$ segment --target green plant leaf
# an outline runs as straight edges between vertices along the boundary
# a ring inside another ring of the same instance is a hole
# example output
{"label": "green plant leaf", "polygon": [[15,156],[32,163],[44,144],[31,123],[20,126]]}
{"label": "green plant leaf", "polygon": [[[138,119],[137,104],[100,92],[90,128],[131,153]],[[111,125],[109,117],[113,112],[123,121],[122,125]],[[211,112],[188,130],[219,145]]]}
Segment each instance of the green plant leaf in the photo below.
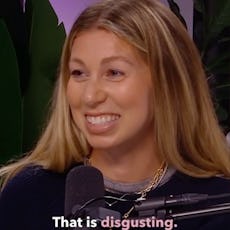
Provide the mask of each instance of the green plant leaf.
{"label": "green plant leaf", "polygon": [[230,71],[230,67],[227,62],[223,62],[219,64],[220,65],[214,66],[216,67],[212,69],[212,73],[216,75],[225,75],[229,76]]}
{"label": "green plant leaf", "polygon": [[[214,70],[220,68],[220,66],[225,67],[228,61],[230,61],[230,53],[228,52],[223,52],[225,53],[221,53],[212,60],[211,62],[207,63],[207,68],[209,71],[210,72],[216,71]],[[227,66],[228,68],[228,65]]]}
{"label": "green plant leaf", "polygon": [[230,100],[230,57],[229,46],[230,37],[227,33],[230,27],[230,0],[194,0],[194,4],[195,8],[200,14],[195,20],[194,26],[195,36],[195,41],[198,43],[197,46],[201,54],[201,57],[204,64],[205,70],[207,70],[207,77],[211,75],[217,85],[213,87],[215,97],[214,101],[218,118],[223,129],[228,130],[230,127],[226,119],[229,119],[230,113],[228,105],[226,106],[226,101],[229,102]]}
{"label": "green plant leaf", "polygon": [[14,155],[21,153],[22,141],[22,118],[21,99],[21,95],[19,77],[19,72],[16,54],[11,38],[4,21],[0,19],[0,63],[1,73],[0,96],[0,103],[2,109],[0,115],[0,131],[1,129],[0,138],[0,163],[2,163],[9,159]]}
{"label": "green plant leaf", "polygon": [[199,0],[194,0],[194,7],[198,12],[203,13],[205,8],[204,3],[204,1],[202,0],[203,1]]}
{"label": "green plant leaf", "polygon": [[230,19],[229,15],[230,11],[230,1],[228,0],[217,0],[219,1],[215,1],[215,15],[209,18],[209,27],[208,29],[209,33],[207,36],[207,40],[210,40],[219,35],[225,28],[230,26]]}
{"label": "green plant leaf", "polygon": [[224,84],[216,86],[216,89],[223,89],[224,88],[228,90],[228,88],[230,93],[230,83],[226,83],[228,84]]}
{"label": "green plant leaf", "polygon": [[217,112],[218,116],[220,122],[225,121],[228,117],[228,113],[225,108],[221,107],[223,106],[218,106],[216,109],[216,114]]}
{"label": "green plant leaf", "polygon": [[221,43],[226,42],[230,42],[230,36],[228,37],[224,37],[220,38],[218,42]]}
{"label": "green plant leaf", "polygon": [[54,83],[55,83],[60,56],[65,37],[65,32],[63,24],[58,25],[58,19],[49,1],[45,0],[27,0],[27,18],[29,21],[28,26],[30,26],[30,42],[29,46],[30,62],[30,77],[29,84],[24,97],[24,120],[23,151],[28,151],[34,146],[40,134],[46,119],[50,100],[53,92]]}
{"label": "green plant leaf", "polygon": [[228,85],[219,85],[218,87],[217,85],[215,92],[216,90],[217,100],[220,101],[225,100],[229,100],[230,96],[230,86]]}

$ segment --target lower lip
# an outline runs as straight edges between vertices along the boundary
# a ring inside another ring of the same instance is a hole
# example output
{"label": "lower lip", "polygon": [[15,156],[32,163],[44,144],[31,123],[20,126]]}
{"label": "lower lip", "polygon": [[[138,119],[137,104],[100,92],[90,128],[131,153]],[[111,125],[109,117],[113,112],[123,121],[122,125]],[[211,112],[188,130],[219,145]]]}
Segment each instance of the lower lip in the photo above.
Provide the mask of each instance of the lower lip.
{"label": "lower lip", "polygon": [[93,124],[89,122],[86,119],[86,126],[88,131],[93,134],[102,134],[107,133],[107,132],[112,130],[116,125],[118,121],[120,118],[117,119],[112,121],[106,122],[102,124]]}

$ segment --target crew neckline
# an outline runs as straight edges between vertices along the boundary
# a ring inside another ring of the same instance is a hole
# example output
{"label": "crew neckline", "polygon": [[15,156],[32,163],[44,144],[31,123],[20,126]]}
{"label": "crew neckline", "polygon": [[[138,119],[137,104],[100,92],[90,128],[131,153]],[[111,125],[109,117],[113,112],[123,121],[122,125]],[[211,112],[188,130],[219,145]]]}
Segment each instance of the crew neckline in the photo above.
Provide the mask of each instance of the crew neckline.
{"label": "crew neckline", "polygon": [[[150,178],[143,180],[139,182],[118,182],[104,176],[104,183],[106,190],[110,192],[115,193],[121,194],[122,193],[134,193],[139,191],[143,189],[148,186],[152,179]],[[159,187],[166,183],[172,176],[175,172],[176,170],[172,167],[168,166],[158,183],[155,184],[152,189],[153,190],[157,187]]]}

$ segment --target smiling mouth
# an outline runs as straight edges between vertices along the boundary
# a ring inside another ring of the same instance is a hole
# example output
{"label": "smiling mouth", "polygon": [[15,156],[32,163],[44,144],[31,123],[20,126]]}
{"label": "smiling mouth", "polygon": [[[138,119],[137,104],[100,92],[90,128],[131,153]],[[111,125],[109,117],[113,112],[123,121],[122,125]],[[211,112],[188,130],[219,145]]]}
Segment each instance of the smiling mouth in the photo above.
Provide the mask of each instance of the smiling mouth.
{"label": "smiling mouth", "polygon": [[113,114],[111,115],[98,115],[96,116],[86,115],[86,119],[90,124],[97,125],[101,125],[117,120],[120,118],[120,115]]}

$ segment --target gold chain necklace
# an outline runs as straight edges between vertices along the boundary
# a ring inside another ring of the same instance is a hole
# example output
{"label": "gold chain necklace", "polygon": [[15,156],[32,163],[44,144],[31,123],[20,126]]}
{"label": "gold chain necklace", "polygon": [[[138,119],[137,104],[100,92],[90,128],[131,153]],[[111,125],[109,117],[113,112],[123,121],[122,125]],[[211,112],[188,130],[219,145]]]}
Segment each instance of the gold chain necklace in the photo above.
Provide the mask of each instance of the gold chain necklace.
{"label": "gold chain necklace", "polygon": [[[166,171],[167,167],[167,164],[164,162],[163,162],[160,167],[154,174],[154,176],[152,180],[148,186],[144,189],[138,192],[135,193],[140,195],[141,196],[137,199],[140,200],[146,198],[148,192],[150,192],[155,185],[158,185],[162,177]],[[124,219],[127,219],[130,215],[133,210],[134,210],[134,206],[132,206],[123,216]]]}
{"label": "gold chain necklace", "polygon": [[[161,165],[154,174],[153,178],[148,186],[142,190],[138,192],[136,192],[134,193],[139,195],[141,196],[137,199],[140,200],[146,198],[147,194],[147,193],[151,191],[155,185],[158,185],[162,177],[165,173],[167,168],[167,164],[164,160],[163,163]],[[134,210],[134,206],[132,206],[123,216],[124,219],[127,219],[130,215],[133,210]],[[84,164],[87,165],[91,165],[90,159],[88,156],[86,159],[85,157]],[[127,194],[123,194],[120,198],[124,198],[128,193]],[[118,202],[116,201],[111,204],[109,204],[110,207],[114,204]]]}

